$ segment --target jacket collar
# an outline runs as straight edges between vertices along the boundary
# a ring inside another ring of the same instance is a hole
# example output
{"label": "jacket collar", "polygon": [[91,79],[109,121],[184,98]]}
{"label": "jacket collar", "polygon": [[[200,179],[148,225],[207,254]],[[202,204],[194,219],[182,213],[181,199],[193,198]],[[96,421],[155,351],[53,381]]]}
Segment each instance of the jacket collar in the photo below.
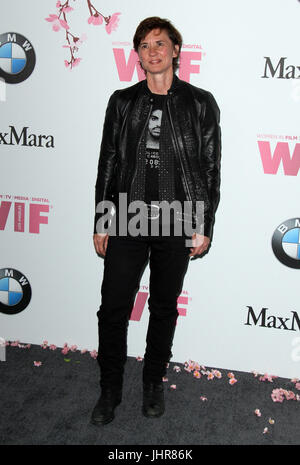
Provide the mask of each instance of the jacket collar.
{"label": "jacket collar", "polygon": [[[182,82],[174,72],[172,83],[170,89],[168,90],[168,94],[170,94],[177,90],[178,86],[179,88]],[[147,84],[147,79],[144,79],[142,82],[142,86],[144,93],[150,95],[152,94]]]}

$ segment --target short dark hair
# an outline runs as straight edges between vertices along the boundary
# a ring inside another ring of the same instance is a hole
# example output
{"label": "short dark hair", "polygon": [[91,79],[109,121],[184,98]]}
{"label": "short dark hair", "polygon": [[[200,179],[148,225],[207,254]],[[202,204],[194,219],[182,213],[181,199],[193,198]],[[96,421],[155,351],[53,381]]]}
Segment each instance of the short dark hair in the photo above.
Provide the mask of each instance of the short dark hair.
{"label": "short dark hair", "polygon": [[173,70],[176,71],[179,65],[178,62],[181,49],[182,45],[182,37],[179,32],[168,19],[163,19],[159,17],[151,17],[144,19],[137,27],[133,40],[134,51],[138,52],[138,48],[141,42],[145,37],[148,33],[155,29],[165,30],[167,33],[174,46],[178,45],[179,47],[178,56],[173,58]]}

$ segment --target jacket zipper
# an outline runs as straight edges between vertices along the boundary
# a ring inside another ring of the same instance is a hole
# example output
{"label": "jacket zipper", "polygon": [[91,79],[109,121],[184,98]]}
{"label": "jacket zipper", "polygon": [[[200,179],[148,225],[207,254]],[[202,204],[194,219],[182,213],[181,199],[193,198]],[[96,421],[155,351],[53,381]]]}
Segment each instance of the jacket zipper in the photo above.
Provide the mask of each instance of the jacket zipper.
{"label": "jacket zipper", "polygon": [[138,142],[137,147],[135,163],[135,169],[131,184],[130,193],[130,202],[132,198],[132,190],[136,176],[137,172],[137,159],[139,151],[139,149],[142,137],[145,132],[151,113],[153,105],[151,102],[150,106],[146,121],[145,123]]}
{"label": "jacket zipper", "polygon": [[167,104],[168,110],[171,127],[172,130],[175,143],[179,158],[180,162],[181,169],[183,174],[184,182],[186,187],[186,191],[188,195],[190,201],[192,202],[192,201],[188,185],[186,178],[186,176],[183,165],[181,157],[180,150],[178,146],[178,144],[174,127],[171,115],[171,113],[169,105],[169,101],[168,99]]}

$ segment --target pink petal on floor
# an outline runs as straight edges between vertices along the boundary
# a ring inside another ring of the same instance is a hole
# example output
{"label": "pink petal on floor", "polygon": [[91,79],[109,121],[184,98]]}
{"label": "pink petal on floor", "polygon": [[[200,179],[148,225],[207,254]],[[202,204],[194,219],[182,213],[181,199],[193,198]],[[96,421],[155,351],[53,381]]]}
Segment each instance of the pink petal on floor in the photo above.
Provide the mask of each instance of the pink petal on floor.
{"label": "pink petal on floor", "polygon": [[232,378],[230,378],[229,383],[230,385],[234,385],[237,381],[234,377]]}

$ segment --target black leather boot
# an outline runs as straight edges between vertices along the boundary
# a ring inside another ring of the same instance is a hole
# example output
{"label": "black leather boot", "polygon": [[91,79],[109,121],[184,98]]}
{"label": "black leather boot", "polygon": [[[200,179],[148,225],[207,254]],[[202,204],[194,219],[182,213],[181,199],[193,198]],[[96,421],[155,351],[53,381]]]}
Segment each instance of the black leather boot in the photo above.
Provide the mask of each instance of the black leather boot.
{"label": "black leather boot", "polygon": [[101,395],[92,413],[91,422],[96,425],[106,424],[110,422],[114,419],[114,411],[117,405],[121,404],[122,396],[122,390],[114,388],[102,388]]}
{"label": "black leather boot", "polygon": [[163,414],[165,410],[164,397],[164,389],[163,382],[157,383],[147,383],[143,382],[143,404],[142,411],[144,416],[154,418],[159,417]]}

